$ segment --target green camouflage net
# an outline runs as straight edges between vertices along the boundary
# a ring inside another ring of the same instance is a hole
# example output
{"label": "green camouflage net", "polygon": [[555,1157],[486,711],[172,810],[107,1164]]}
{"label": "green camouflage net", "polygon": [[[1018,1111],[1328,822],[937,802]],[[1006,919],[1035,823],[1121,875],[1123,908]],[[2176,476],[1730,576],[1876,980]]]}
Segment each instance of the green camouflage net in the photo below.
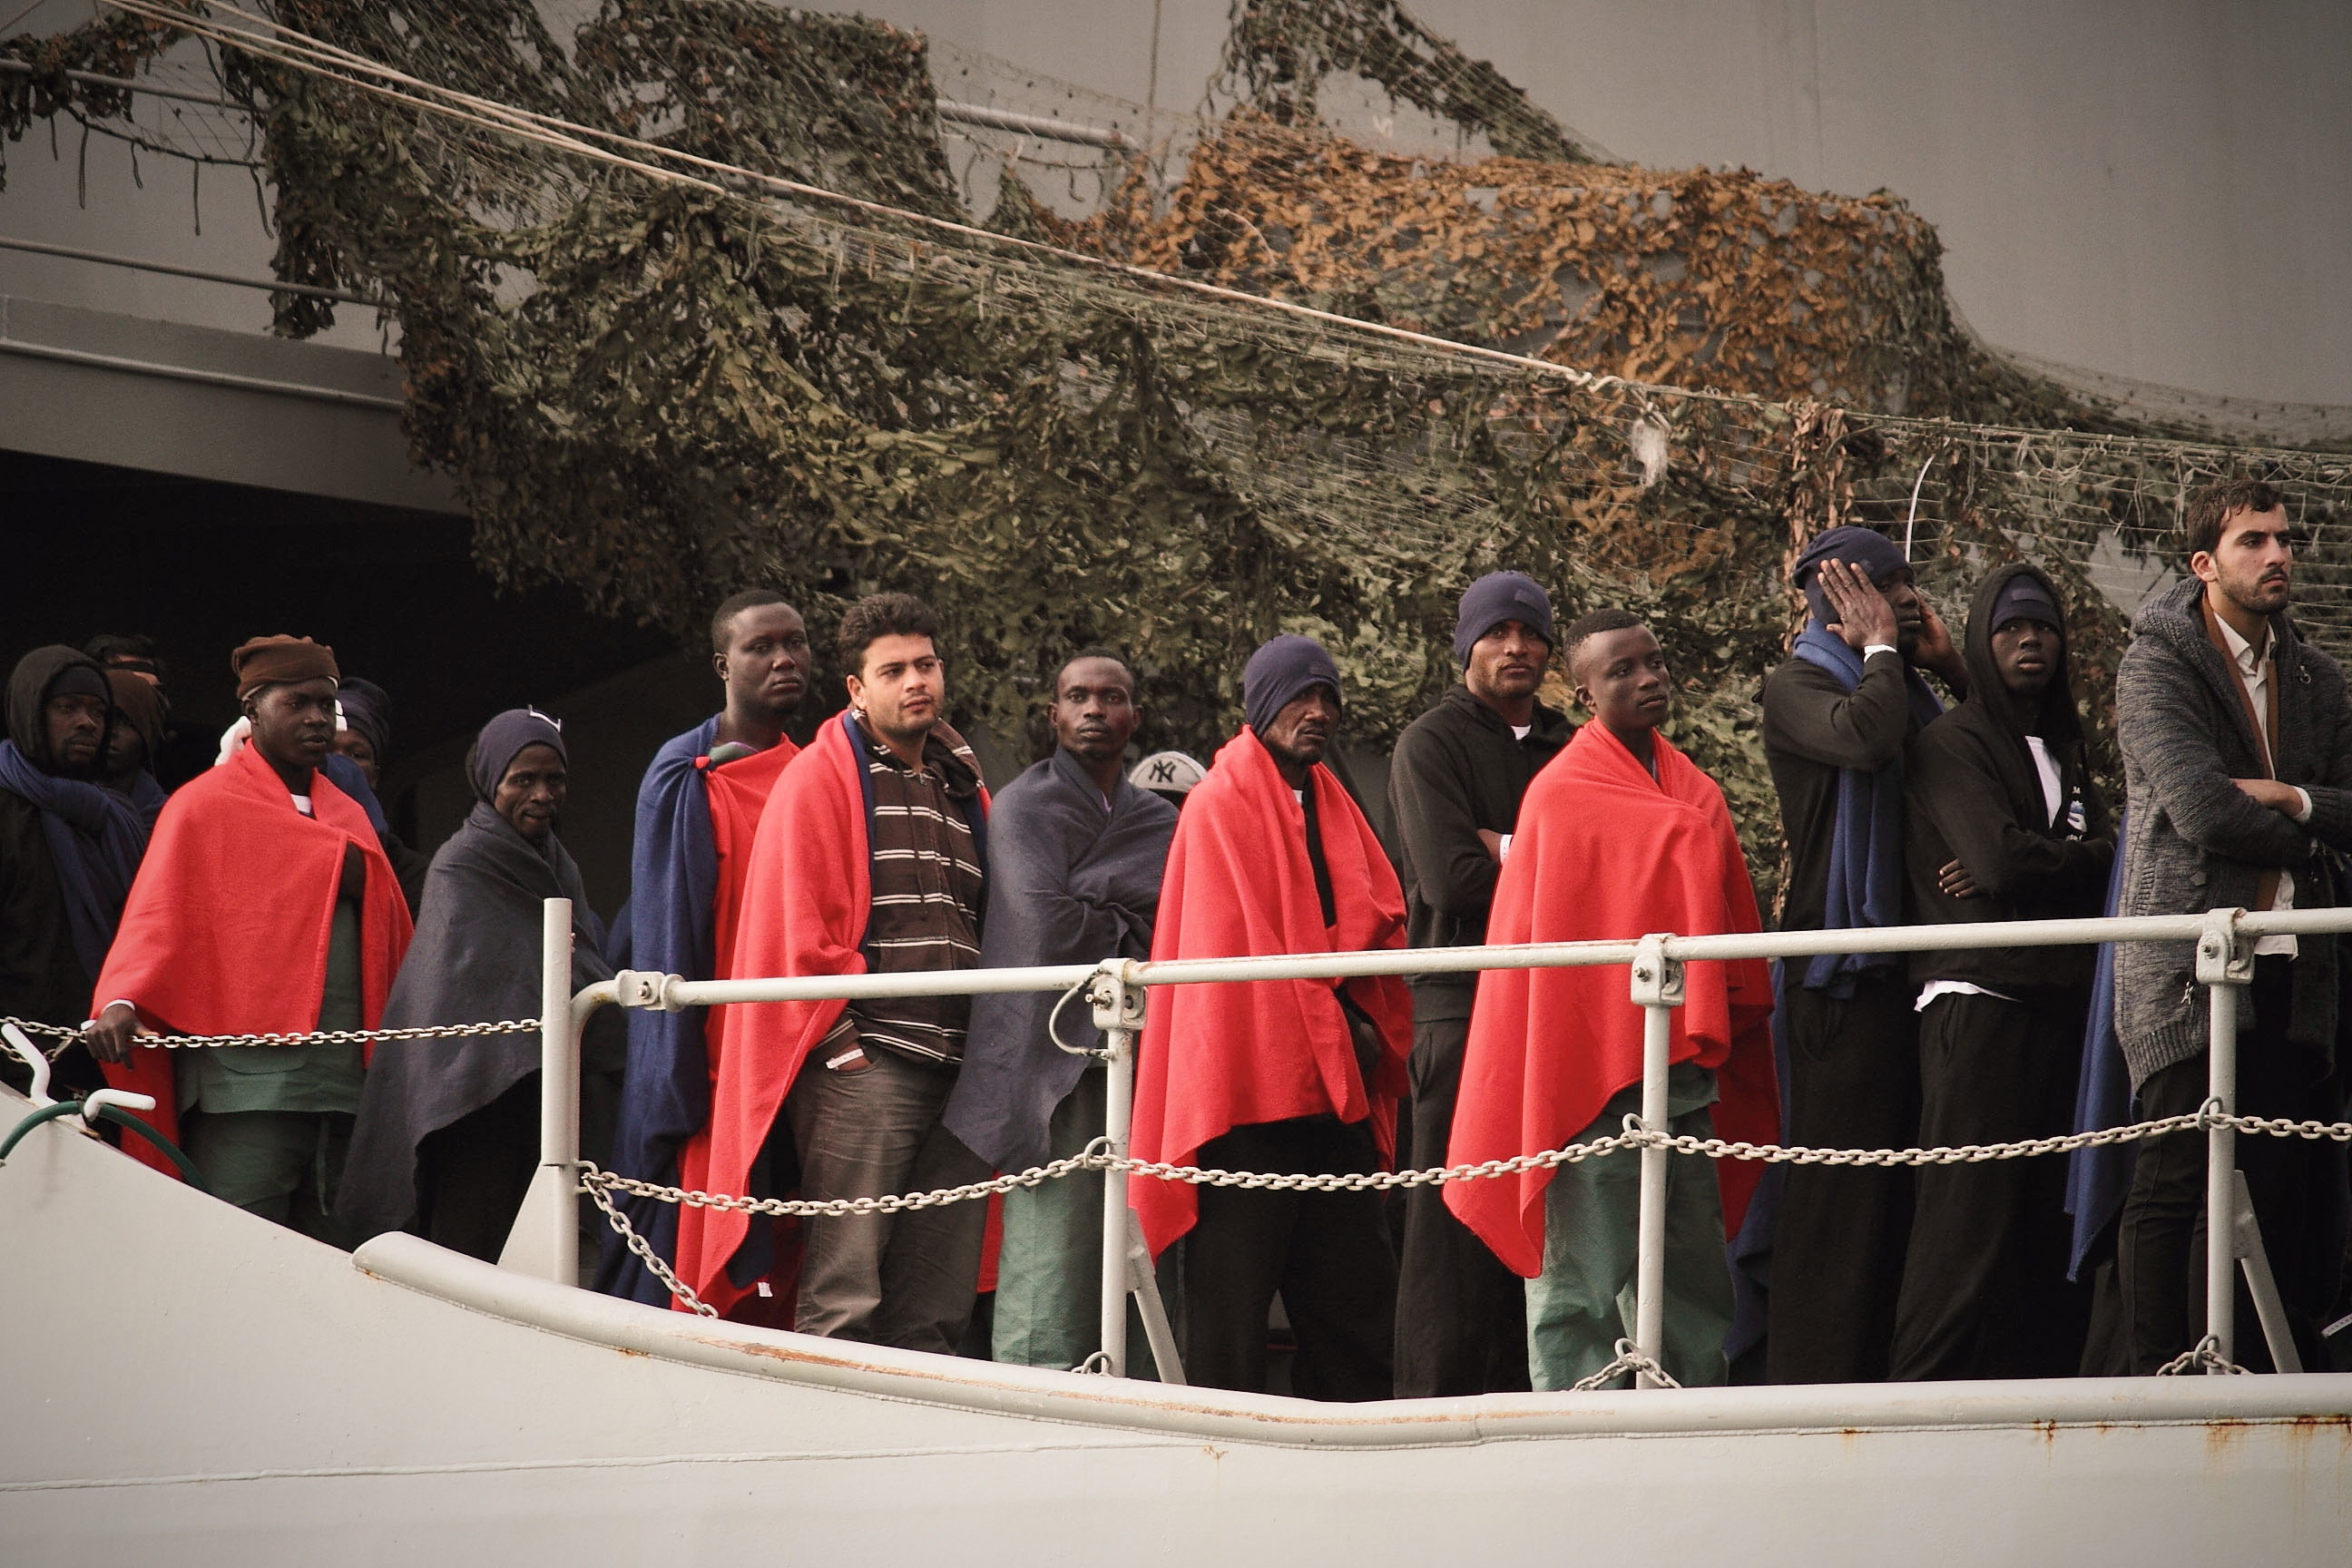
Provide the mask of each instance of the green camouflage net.
{"label": "green camouflage net", "polygon": [[[2288,490],[2306,534],[2298,615],[2323,646],[2352,648],[2352,459],[2326,451],[2234,446],[2087,397],[1984,351],[1949,314],[1933,227],[1890,197],[1822,197],[1743,172],[1658,174],[1607,163],[1512,89],[1380,0],[1240,5],[1213,120],[1139,113],[1087,141],[973,122],[973,57],[957,62],[958,101],[938,93],[925,40],[881,23],[731,0],[613,0],[565,9],[515,0],[281,0],[282,34],[253,36],[227,6],[177,12],[139,0],[71,34],[0,45],[33,71],[0,76],[0,131],[66,115],[122,132],[131,98],[63,73],[137,74],[206,50],[272,193],[281,279],[381,296],[396,320],[415,455],[452,476],[475,521],[478,560],[502,584],[570,583],[597,607],[692,634],[717,597],[755,581],[781,588],[822,624],[852,597],[887,585],[925,595],[942,613],[959,719],[1034,741],[1039,694],[1069,649],[1100,641],[1133,650],[1149,710],[1145,743],[1210,752],[1237,721],[1239,668],[1255,643],[1281,629],[1320,636],[1341,662],[1354,736],[1384,744],[1451,679],[1451,606],[1470,577],[1512,565],[1549,584],[1563,616],[1614,603],[1648,616],[1673,658],[1682,695],[1671,734],[1725,785],[1762,883],[1780,859],[1753,699],[1793,625],[1787,554],[1822,527],[1858,521],[1908,539],[1927,591],[1954,622],[1983,569],[2026,554],[2058,579],[2092,703],[2110,689],[2128,607],[2162,579],[2184,489],[2218,475],[2257,472]],[[1314,77],[1348,71],[1464,130],[1462,156],[1370,148],[1318,123]],[[331,320],[332,300],[275,295],[279,330],[301,336]],[[1494,350],[1484,354],[1263,303],[1260,297]],[[361,59],[488,101],[472,107],[371,73]],[[564,122],[517,125],[499,104]]]}

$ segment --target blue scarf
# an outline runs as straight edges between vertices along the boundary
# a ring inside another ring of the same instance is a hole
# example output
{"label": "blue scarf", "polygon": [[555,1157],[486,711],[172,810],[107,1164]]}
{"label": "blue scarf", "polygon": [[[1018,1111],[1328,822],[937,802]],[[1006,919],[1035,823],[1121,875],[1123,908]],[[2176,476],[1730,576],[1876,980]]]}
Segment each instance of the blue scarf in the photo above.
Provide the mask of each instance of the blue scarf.
{"label": "blue scarf", "polygon": [[[1823,930],[1886,928],[1902,922],[1905,889],[1904,759],[1900,753],[1874,774],[1856,769],[1841,769],[1825,896]],[[1864,658],[1816,618],[1795,638],[1793,656],[1830,673],[1851,693],[1864,675]],[[1851,998],[1858,977],[1869,971],[1894,967],[1898,954],[1817,954],[1807,965],[1802,984],[1842,1000]],[[1906,669],[1906,678],[1914,721],[1922,726],[1942,714],[1942,705],[1916,673]]]}
{"label": "blue scarf", "polygon": [[41,811],[44,833],[62,889],[77,956],[94,984],[114,937],[123,905],[149,838],[148,826],[131,802],[100,784],[58,777],[41,770],[10,741],[0,741],[0,786],[25,798]]}

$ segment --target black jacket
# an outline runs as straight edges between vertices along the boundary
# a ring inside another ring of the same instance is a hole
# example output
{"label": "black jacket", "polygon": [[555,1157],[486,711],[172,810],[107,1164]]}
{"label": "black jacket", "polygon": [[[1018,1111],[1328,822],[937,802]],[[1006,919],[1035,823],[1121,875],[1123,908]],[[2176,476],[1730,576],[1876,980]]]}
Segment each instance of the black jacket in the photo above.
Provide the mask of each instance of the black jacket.
{"label": "black jacket", "polygon": [[1889,650],[1867,658],[1860,685],[1849,693],[1830,672],[1793,657],[1768,676],[1761,692],[1762,736],[1766,759],[1776,787],[1790,861],[1782,893],[1781,930],[1819,930],[1822,925],[1841,769],[1875,772],[1902,753],[1915,731],[1905,659]]}
{"label": "black jacket", "polygon": [[[2115,846],[2110,813],[2090,776],[2068,652],[2063,645],[2035,725],[2059,769],[2063,803],[2053,823],[2012,697],[2002,683],[1990,645],[1993,607],[2006,584],[2021,574],[2038,579],[2054,603],[2060,597],[2044,574],[2022,562],[1998,568],[1979,585],[1964,632],[1970,698],[1923,730],[1912,750],[1906,772],[1906,869],[1916,918],[1921,923],[1954,923],[2099,916]],[[2095,957],[2095,947],[1927,951],[1912,957],[1914,981],[1961,980],[2021,1000],[2089,985]],[[1958,858],[1980,890],[1964,900],[1938,890],[1940,868]],[[2084,826],[2069,826],[2079,803]]]}
{"label": "black jacket", "polygon": [[[1389,788],[1407,904],[1409,942],[1416,948],[1483,943],[1499,867],[1477,836],[1480,830],[1512,833],[1521,799],[1533,778],[1567,743],[1575,728],[1562,713],[1538,702],[1529,733],[1521,741],[1508,724],[1458,683],[1403,732],[1393,753]],[[1468,974],[1414,977],[1417,1016],[1467,1016],[1476,976]]]}

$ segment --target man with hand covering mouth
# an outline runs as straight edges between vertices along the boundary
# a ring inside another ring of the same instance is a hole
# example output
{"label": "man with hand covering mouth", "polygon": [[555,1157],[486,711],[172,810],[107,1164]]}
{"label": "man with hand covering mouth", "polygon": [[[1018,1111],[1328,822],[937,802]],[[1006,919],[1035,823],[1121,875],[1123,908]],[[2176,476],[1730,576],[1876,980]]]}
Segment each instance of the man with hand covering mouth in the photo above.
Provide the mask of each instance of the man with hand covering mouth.
{"label": "man with hand covering mouth", "polygon": [[[1776,786],[1789,856],[1781,924],[1786,931],[1883,928],[1908,921],[1902,823],[1906,749],[1942,707],[1918,673],[1932,670],[1958,696],[1968,690],[1967,668],[1940,621],[1917,593],[1901,547],[1872,530],[1846,525],[1819,534],[1800,556],[1791,577],[1811,611],[1789,659],[1767,678],[1761,699],[1763,747]],[[1911,1173],[1901,1169],[1788,1166],[1772,1230],[1766,1371],[1771,1382],[1868,1382],[1885,1377],[1912,1201]],[[1916,1131],[1918,1089],[1914,995],[1901,954],[1846,954],[1792,961],[1782,969],[1783,1018],[1791,1066],[1786,1131],[1790,1142],[1830,1147],[1908,1147]],[[1775,1212],[1769,1185],[1759,1215]]]}

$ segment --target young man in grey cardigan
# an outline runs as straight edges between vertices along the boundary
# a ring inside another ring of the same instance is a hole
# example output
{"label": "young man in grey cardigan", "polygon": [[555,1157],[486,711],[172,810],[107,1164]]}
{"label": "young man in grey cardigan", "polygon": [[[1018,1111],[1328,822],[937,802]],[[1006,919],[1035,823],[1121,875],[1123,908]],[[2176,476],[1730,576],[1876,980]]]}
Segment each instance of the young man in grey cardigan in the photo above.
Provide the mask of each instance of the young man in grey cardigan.
{"label": "young man in grey cardigan", "polygon": [[[2324,907],[2342,901],[2328,850],[2352,850],[2352,707],[2337,661],[2299,637],[2288,619],[2293,550],[2284,497],[2267,484],[2244,479],[2207,488],[2192,496],[2184,524],[2190,577],[2141,606],[2117,681],[2118,724],[2129,802],[2119,915]],[[2205,1134],[2190,1131],[2142,1144],[2119,1232],[2119,1275],[2134,1373],[2148,1373],[2194,1343],[2203,1332]],[[2341,1108],[2334,1061],[2338,1002],[2336,939],[2271,937],[2254,945],[2255,975],[2241,1002],[2237,1109],[2247,1115],[2333,1118]],[[2195,982],[2192,943],[2119,943],[2116,958],[2116,1027],[2143,1118],[2194,1112],[2209,1090],[2207,994]],[[2268,1255],[2301,1339],[2333,1297],[2342,1265],[2342,1238],[2327,1245],[2328,1183],[2342,1184],[2341,1168],[2305,1141],[2251,1136],[2237,1142]],[[2259,1337],[2240,1336],[2239,1359],[2262,1360]]]}

